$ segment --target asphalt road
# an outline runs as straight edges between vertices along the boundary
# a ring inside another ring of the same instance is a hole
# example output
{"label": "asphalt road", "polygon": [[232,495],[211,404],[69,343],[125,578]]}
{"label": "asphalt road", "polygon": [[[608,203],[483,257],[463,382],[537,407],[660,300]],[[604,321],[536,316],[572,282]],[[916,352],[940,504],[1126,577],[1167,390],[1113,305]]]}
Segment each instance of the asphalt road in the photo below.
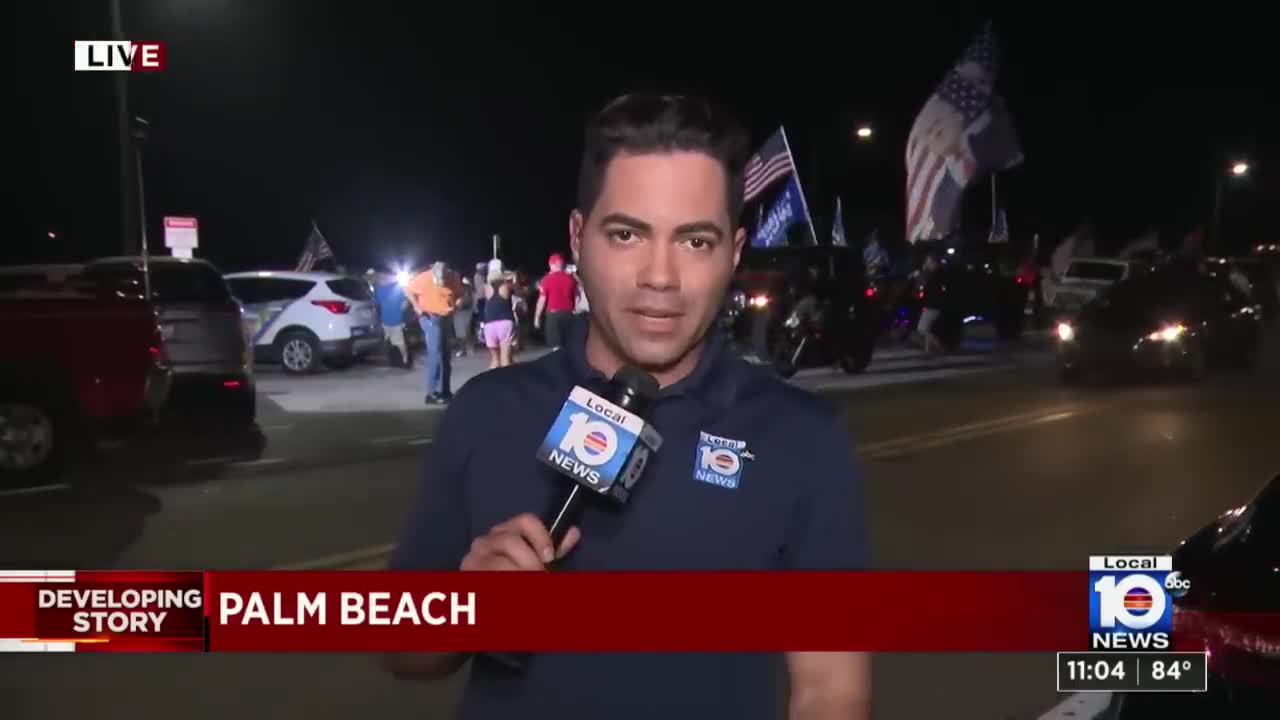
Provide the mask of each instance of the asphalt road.
{"label": "asphalt road", "polygon": [[[851,436],[865,461],[869,518],[877,567],[912,569],[1081,569],[1091,553],[1166,549],[1226,508],[1239,504],[1280,467],[1274,443],[1280,384],[1280,354],[1272,347],[1255,371],[1216,377],[1196,386],[1164,385],[1078,389],[1060,387],[1044,362],[926,382],[838,391],[848,411]],[[105,451],[103,463],[80,485],[66,490],[0,498],[0,567],[260,568],[311,563],[377,563],[379,547],[396,537],[439,414],[419,412],[301,416],[268,410],[262,414],[262,437],[227,438],[212,430],[173,437],[143,450],[128,446]],[[193,717],[446,717],[456,686],[401,685],[379,674],[364,656],[6,656],[0,674],[17,704],[17,717],[68,717],[109,708],[113,716],[148,718],[178,711]],[[1052,656],[883,655],[875,664],[878,718],[1035,718],[1056,702]]]}

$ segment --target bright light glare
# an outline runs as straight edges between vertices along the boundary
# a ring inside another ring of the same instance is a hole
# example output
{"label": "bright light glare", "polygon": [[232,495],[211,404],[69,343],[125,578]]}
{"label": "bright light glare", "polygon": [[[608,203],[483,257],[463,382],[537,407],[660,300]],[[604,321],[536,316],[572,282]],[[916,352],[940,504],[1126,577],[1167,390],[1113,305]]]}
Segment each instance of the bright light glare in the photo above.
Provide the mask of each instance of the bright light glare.
{"label": "bright light glare", "polygon": [[751,298],[750,303],[753,307],[759,308],[763,308],[768,305],[769,299],[766,295],[758,295]]}
{"label": "bright light glare", "polygon": [[1238,162],[1232,165],[1231,169],[1232,175],[1241,176],[1247,174],[1250,168],[1247,162]]}
{"label": "bright light glare", "polygon": [[869,139],[873,134],[873,129],[869,126],[861,126],[857,128],[856,133],[857,137],[861,139]]}
{"label": "bright light glare", "polygon": [[1185,326],[1179,324],[1166,327],[1159,331],[1151,333],[1147,336],[1147,340],[1156,341],[1173,342],[1180,338],[1185,332]]}
{"label": "bright light glare", "polygon": [[1066,323],[1059,323],[1057,327],[1057,334],[1060,340],[1066,342],[1070,342],[1074,337],[1074,330],[1072,326]]}
{"label": "bright light glare", "polygon": [[403,286],[407,286],[411,280],[410,275],[407,271],[403,270],[396,271],[396,280],[399,285]]}
{"label": "bright light glare", "polygon": [[955,255],[957,249],[953,248],[948,248],[947,250],[947,254],[950,255]]}

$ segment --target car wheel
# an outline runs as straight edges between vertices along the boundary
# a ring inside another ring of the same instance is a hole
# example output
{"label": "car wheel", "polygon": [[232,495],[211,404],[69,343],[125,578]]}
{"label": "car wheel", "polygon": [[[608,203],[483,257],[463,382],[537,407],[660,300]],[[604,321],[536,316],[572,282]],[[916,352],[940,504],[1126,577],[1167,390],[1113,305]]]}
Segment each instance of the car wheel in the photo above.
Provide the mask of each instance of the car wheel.
{"label": "car wheel", "polygon": [[256,393],[252,388],[242,391],[233,400],[228,415],[228,420],[232,425],[244,427],[253,425],[256,420]]}
{"label": "car wheel", "polygon": [[840,365],[843,371],[848,374],[857,374],[863,372],[868,366],[872,358],[874,343],[868,340],[848,349],[847,353],[840,359]]}
{"label": "car wheel", "polygon": [[1183,377],[1187,382],[1197,382],[1203,379],[1207,373],[1207,363],[1203,345],[1199,342],[1193,342],[1188,347],[1184,356],[1185,360]]}
{"label": "car wheel", "polygon": [[282,367],[288,374],[305,374],[317,371],[320,365],[319,343],[311,334],[299,331],[295,331],[286,334],[277,341],[277,353]]}
{"label": "car wheel", "polygon": [[60,410],[57,403],[47,398],[14,394],[0,399],[0,485],[11,487],[24,487],[48,481],[56,477],[65,465],[70,443],[72,423],[68,414]]}

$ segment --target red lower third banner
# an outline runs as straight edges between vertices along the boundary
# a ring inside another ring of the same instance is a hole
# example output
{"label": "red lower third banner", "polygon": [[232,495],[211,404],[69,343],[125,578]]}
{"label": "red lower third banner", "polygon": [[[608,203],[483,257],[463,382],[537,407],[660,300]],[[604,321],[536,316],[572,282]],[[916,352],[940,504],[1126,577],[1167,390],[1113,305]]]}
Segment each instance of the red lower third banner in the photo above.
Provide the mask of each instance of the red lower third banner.
{"label": "red lower third banner", "polygon": [[[154,572],[0,571],[0,651],[751,651],[830,650],[974,652],[995,651],[1062,651],[1087,649],[1089,640],[1089,578],[1086,572],[1009,572],[519,573],[305,572]],[[1184,612],[1175,618],[1175,637],[1247,648],[1278,636],[1280,615],[1262,616],[1264,626],[1225,624],[1226,630],[1203,631],[1206,621]]]}
{"label": "red lower third banner", "polygon": [[241,572],[210,574],[208,586],[209,648],[215,651],[713,651],[854,650],[895,651],[1049,651],[1085,648],[1088,636],[1087,573],[931,573],[897,572],[823,573],[575,573]]}

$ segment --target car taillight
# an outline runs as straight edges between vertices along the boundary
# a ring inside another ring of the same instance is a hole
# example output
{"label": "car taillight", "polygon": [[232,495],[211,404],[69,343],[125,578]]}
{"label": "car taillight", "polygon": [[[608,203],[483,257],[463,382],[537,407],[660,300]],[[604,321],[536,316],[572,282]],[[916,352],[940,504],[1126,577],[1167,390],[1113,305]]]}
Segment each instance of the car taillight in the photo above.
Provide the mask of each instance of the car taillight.
{"label": "car taillight", "polygon": [[162,368],[168,365],[168,356],[163,344],[152,344],[147,349],[148,357],[153,367]]}
{"label": "car taillight", "polygon": [[871,298],[875,297],[876,293],[876,289],[872,287],[865,288],[864,294],[866,298]]}
{"label": "car taillight", "polygon": [[350,304],[342,301],[318,300],[313,300],[312,304],[323,308],[334,314],[345,314],[349,312],[350,308]]}

